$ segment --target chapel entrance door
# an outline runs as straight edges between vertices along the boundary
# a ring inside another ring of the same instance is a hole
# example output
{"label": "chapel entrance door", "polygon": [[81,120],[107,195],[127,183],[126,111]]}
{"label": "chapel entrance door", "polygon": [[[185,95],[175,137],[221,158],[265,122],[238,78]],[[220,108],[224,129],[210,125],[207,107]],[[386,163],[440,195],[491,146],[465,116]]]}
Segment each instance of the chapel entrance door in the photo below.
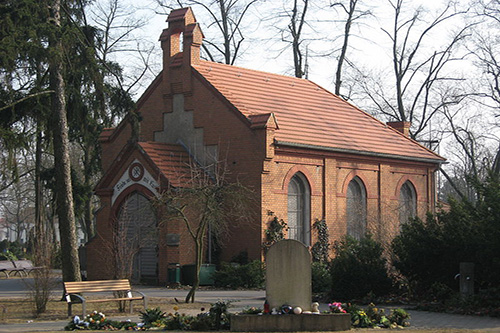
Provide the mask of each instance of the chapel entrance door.
{"label": "chapel entrance door", "polygon": [[122,247],[121,252],[123,269],[131,271],[131,279],[133,283],[144,282],[156,282],[158,275],[158,236],[156,215],[153,210],[150,201],[143,195],[137,192],[133,192],[125,201],[122,205],[119,216],[120,228],[123,240],[118,239],[118,247]]}

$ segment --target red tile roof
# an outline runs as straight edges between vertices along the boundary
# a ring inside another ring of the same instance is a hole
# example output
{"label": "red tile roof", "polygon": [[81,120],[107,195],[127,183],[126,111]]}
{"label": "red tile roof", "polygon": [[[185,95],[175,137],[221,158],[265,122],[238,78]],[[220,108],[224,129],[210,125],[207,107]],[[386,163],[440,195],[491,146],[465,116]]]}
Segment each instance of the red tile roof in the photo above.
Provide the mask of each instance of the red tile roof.
{"label": "red tile roof", "polygon": [[202,61],[195,68],[199,73],[248,119],[254,118],[262,121],[267,118],[259,116],[274,113],[278,127],[274,138],[281,144],[362,154],[390,156],[409,159],[443,161],[443,158],[337,96],[308,80],[274,74],[206,61]]}
{"label": "red tile roof", "polygon": [[176,187],[185,186],[191,181],[191,168],[190,166],[192,162],[189,155],[181,145],[161,143],[159,142],[139,142],[139,145],[170,183],[172,185]]}
{"label": "red tile roof", "polygon": [[179,20],[184,19],[185,15],[189,12],[187,11],[191,11],[191,9],[187,7],[188,8],[182,8],[175,10],[172,11],[169,15],[167,19],[167,22]]}

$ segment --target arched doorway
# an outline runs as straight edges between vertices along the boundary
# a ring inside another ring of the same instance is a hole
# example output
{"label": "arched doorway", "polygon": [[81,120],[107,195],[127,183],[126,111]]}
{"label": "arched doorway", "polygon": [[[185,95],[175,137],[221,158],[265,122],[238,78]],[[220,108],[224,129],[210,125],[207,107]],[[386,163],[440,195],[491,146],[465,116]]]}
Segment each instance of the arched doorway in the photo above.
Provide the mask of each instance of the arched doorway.
{"label": "arched doorway", "polygon": [[[118,223],[115,242],[118,251],[123,251],[118,255],[123,257],[125,268],[131,270],[131,280],[134,282],[147,281],[151,282],[157,280],[158,272],[158,236],[156,215],[149,199],[139,192],[132,192],[123,202],[120,207],[118,215]],[[128,267],[126,265],[127,256],[130,263]]]}

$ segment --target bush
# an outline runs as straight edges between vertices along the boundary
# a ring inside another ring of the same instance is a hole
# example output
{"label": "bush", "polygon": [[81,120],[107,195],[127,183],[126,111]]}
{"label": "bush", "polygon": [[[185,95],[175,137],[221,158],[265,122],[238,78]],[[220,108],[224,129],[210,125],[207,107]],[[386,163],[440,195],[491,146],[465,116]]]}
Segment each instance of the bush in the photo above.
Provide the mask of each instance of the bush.
{"label": "bush", "polygon": [[374,327],[387,328],[394,328],[411,326],[409,321],[410,315],[403,309],[399,308],[391,310],[391,314],[387,315],[384,309],[379,309],[372,303],[363,309],[356,305],[352,304],[347,304],[345,307],[347,313],[351,314],[351,325],[356,328],[370,328]]}
{"label": "bush", "polygon": [[151,308],[145,309],[145,311],[144,312],[140,312],[140,317],[145,327],[151,327],[154,323],[162,321],[166,317],[166,313],[162,311],[159,307],[155,308]]}
{"label": "bush", "polygon": [[231,289],[242,288],[262,288],[265,280],[265,270],[262,262],[255,260],[245,265],[241,265],[236,263],[222,263],[220,269],[216,271],[213,275],[216,287],[233,288]]}
{"label": "bush", "polygon": [[332,295],[333,299],[344,300],[358,299],[370,293],[379,296],[385,295],[391,290],[392,284],[391,280],[388,276],[386,268],[386,261],[382,255],[384,250],[381,245],[372,239],[370,235],[368,235],[359,241],[351,237],[347,236],[341,241],[334,244],[336,256],[331,263]]}
{"label": "bush", "polygon": [[169,314],[164,318],[162,320],[164,328],[164,330],[190,330],[199,331],[222,330],[229,330],[229,316],[228,309],[230,305],[230,301],[219,301],[210,305],[212,306],[208,312],[203,312],[195,316],[180,314],[176,311],[175,314]]}
{"label": "bush", "polygon": [[474,272],[475,286],[482,289],[500,287],[500,244],[498,240],[500,236],[500,180],[498,175],[494,173],[489,173],[485,180],[468,180],[477,192],[473,203],[467,199],[457,200],[450,200],[450,209],[446,212],[440,212],[434,215],[428,215],[425,221],[417,219],[403,225],[401,233],[393,240],[392,247],[395,258],[394,266],[416,287],[417,296],[426,296],[433,284],[438,283],[457,291],[458,283],[454,278],[459,271],[460,262],[471,262],[475,263]]}
{"label": "bush", "polygon": [[22,245],[18,242],[17,241],[11,242],[5,239],[0,242],[0,260],[18,260],[16,259],[21,258],[25,257],[25,253],[23,251]]}
{"label": "bush", "polygon": [[319,262],[313,262],[311,266],[312,272],[312,293],[326,293],[330,291],[332,279],[329,270],[328,264]]}

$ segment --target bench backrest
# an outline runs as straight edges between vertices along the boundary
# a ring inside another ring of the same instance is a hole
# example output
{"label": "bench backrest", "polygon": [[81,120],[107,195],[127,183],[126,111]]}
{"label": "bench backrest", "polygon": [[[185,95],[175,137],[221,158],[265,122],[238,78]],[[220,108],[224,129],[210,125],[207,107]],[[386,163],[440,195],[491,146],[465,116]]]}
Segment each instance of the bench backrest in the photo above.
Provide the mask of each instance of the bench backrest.
{"label": "bench backrest", "polygon": [[31,260],[15,260],[17,261],[13,261],[13,263],[14,267],[18,268],[27,269],[33,269],[33,262],[32,264]]}
{"label": "bench backrest", "polygon": [[0,262],[0,269],[7,270],[16,268],[10,260],[3,260],[1,261]]}
{"label": "bench backrest", "polygon": [[81,293],[88,292],[99,292],[122,291],[127,291],[131,290],[130,282],[126,278],[121,280],[112,280],[92,281],[70,282],[64,282],[64,287],[66,295],[67,294]]}

